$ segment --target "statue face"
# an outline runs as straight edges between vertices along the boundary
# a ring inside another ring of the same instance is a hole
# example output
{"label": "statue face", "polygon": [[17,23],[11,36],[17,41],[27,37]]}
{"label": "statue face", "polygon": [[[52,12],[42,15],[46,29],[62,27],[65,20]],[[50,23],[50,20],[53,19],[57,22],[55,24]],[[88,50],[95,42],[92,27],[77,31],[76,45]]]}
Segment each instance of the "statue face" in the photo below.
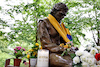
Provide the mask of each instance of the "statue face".
{"label": "statue face", "polygon": [[65,17],[67,12],[63,10],[58,10],[55,15],[56,19],[59,21],[63,19],[64,17],[64,15]]}

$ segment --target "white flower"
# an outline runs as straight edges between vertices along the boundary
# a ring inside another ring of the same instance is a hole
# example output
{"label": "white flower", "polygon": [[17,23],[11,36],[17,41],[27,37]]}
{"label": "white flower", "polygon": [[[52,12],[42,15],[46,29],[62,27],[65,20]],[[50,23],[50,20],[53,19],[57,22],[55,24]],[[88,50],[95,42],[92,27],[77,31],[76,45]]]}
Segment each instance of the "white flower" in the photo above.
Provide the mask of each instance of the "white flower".
{"label": "white flower", "polygon": [[95,57],[89,53],[90,52],[84,51],[83,54],[85,56],[90,58],[91,57]]}
{"label": "white flower", "polygon": [[83,62],[82,65],[82,67],[89,67],[89,64],[85,62]]}
{"label": "white flower", "polygon": [[94,56],[89,53],[85,56],[87,56],[87,58],[94,58]]}
{"label": "white flower", "polygon": [[87,57],[91,58],[94,58],[94,55],[89,54],[91,55]]}
{"label": "white flower", "polygon": [[87,63],[88,61],[89,65],[93,65],[95,62],[95,58],[88,58]]}
{"label": "white flower", "polygon": [[97,67],[97,65],[95,64],[91,65],[89,66],[91,67]]}
{"label": "white flower", "polygon": [[93,59],[95,64],[96,64],[97,60],[96,61],[95,56]]}
{"label": "white flower", "polygon": [[92,47],[91,45],[88,45],[87,44],[86,49],[90,50]]}
{"label": "white flower", "polygon": [[79,50],[75,52],[76,56],[81,56],[83,53],[84,52]]}
{"label": "white flower", "polygon": [[98,66],[99,65],[100,65],[100,60],[96,62]]}
{"label": "white flower", "polygon": [[100,65],[97,65],[97,67],[100,67]]}
{"label": "white flower", "polygon": [[75,64],[80,63],[80,58],[77,56],[73,58],[73,63]]}
{"label": "white flower", "polygon": [[96,49],[100,50],[100,46],[95,46]]}
{"label": "white flower", "polygon": [[99,52],[98,51],[96,48],[92,48],[90,51],[91,54],[94,55]]}
{"label": "white flower", "polygon": [[87,61],[87,57],[83,55],[83,56],[80,57],[81,61],[82,62],[86,62]]}
{"label": "white flower", "polygon": [[83,55],[86,55],[90,52],[87,51],[83,51]]}
{"label": "white flower", "polygon": [[100,50],[98,50],[98,53],[100,53]]}

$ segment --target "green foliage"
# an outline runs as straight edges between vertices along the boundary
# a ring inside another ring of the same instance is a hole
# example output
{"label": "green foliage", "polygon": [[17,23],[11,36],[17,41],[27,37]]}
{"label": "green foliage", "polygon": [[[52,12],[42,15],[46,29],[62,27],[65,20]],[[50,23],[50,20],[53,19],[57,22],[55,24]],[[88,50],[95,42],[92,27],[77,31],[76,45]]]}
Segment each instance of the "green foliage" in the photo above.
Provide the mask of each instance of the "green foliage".
{"label": "green foliage", "polygon": [[66,48],[61,55],[61,56],[68,55],[70,52],[71,59],[72,59],[76,56],[75,53],[71,52],[70,48]]}
{"label": "green foliage", "polygon": [[[0,62],[0,67],[4,67],[6,59],[11,58],[14,56],[7,54],[9,53],[0,52],[0,60],[1,64]],[[12,65],[13,63],[11,60],[10,64]]]}
{"label": "green foliage", "polygon": [[[4,53],[4,54],[14,52],[11,50],[9,51],[8,47],[11,46],[9,47],[13,48],[17,46],[21,46],[27,50],[31,48],[30,47],[36,42],[40,42],[37,39],[37,25],[39,20],[45,18],[43,17],[47,17],[50,12],[50,11],[55,3],[62,2],[68,5],[69,10],[66,17],[61,21],[70,29],[71,34],[73,38],[73,41],[74,45],[78,45],[78,47],[81,43],[79,39],[81,37],[87,41],[86,37],[85,39],[85,35],[82,31],[88,28],[89,31],[94,31],[98,32],[100,29],[100,18],[99,20],[100,14],[100,0],[82,0],[84,1],[78,0],[63,0],[65,1],[57,0],[48,0],[50,1],[44,0],[33,0],[33,2],[32,3],[28,3],[26,4],[23,2],[18,5],[12,5],[8,4],[7,6],[9,6],[12,8],[8,9],[2,9],[1,5],[0,8],[1,14],[4,11],[7,16],[8,14],[11,18],[11,20],[14,20],[14,24],[8,25],[9,22],[4,20],[1,17],[0,20],[0,29],[6,29],[4,28],[8,27],[12,30],[9,32],[2,32],[4,31],[0,30],[0,51]],[[17,15],[21,14],[20,18],[22,18],[22,20],[16,18],[15,14]],[[100,39],[100,34],[98,33],[94,34],[98,36],[98,39]],[[97,39],[98,42],[95,42],[98,46],[99,42]],[[5,58],[11,57],[11,55],[10,55],[7,57]],[[3,67],[1,63],[0,65],[2,67]],[[4,65],[4,61],[2,61],[3,63]],[[87,16],[87,17],[85,16],[86,14]],[[9,0],[5,0],[7,1]]]}
{"label": "green foliage", "polygon": [[[6,24],[8,23],[0,18],[0,26],[4,26],[3,27],[4,29],[4,27],[8,27],[10,26]],[[1,28],[1,27],[0,27],[0,28]]]}
{"label": "green foliage", "polygon": [[67,52],[67,48],[66,51],[65,49],[61,55],[62,56],[69,54]]}
{"label": "green foliage", "polygon": [[70,55],[72,59],[76,56],[75,53],[74,53],[70,54]]}
{"label": "green foliage", "polygon": [[[64,20],[68,23],[66,24],[68,28],[69,26],[74,42],[74,44],[80,44],[79,39],[78,41],[79,37],[83,36],[81,37],[84,37],[82,38],[86,40],[85,35],[82,31],[88,28],[89,28],[89,31],[97,31],[98,33],[99,28],[99,26],[100,22],[98,25],[99,18],[98,20],[99,16],[98,17],[99,13],[100,10],[98,10],[98,6],[100,6],[98,3],[100,2],[100,1],[92,0],[86,1],[88,0],[83,0],[83,2],[81,1],[77,3],[77,1],[71,1],[72,2],[76,3],[78,4],[74,4],[74,8],[70,8],[69,12],[66,18],[65,19],[67,20]],[[96,41],[95,44],[97,44],[98,45]],[[93,38],[94,40],[96,39],[94,38]],[[99,34],[96,35],[98,36]],[[70,0],[68,1],[70,2]],[[69,18],[71,19],[68,19]]]}
{"label": "green foliage", "polygon": [[82,67],[82,64],[80,63],[76,64],[73,64],[73,67]]}
{"label": "green foliage", "polygon": [[22,46],[16,46],[18,47],[14,48],[14,56],[17,58],[26,56],[25,55],[24,53],[25,49],[25,48],[20,47]]}
{"label": "green foliage", "polygon": [[2,9],[1,5],[0,7],[0,11]]}

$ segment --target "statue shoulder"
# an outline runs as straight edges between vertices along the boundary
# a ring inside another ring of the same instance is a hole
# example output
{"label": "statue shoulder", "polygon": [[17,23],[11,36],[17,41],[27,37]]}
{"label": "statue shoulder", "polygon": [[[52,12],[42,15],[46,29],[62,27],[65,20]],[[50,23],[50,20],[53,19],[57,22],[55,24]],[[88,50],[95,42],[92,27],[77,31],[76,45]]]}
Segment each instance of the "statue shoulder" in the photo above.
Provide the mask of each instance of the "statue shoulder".
{"label": "statue shoulder", "polygon": [[48,18],[44,18],[46,19],[39,20],[39,21],[38,25],[41,26],[49,27],[47,26],[50,25],[50,22]]}
{"label": "statue shoulder", "polygon": [[39,23],[42,23],[49,22],[48,18],[44,18],[46,19],[41,19],[40,18]]}

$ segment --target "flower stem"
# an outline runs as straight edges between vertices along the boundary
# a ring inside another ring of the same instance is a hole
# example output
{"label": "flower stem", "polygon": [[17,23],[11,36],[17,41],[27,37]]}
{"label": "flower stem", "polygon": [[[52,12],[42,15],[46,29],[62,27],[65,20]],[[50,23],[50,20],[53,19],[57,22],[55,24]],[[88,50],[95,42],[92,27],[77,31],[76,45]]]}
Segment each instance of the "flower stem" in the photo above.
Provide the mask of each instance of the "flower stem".
{"label": "flower stem", "polygon": [[64,56],[65,53],[67,53],[67,48],[66,51],[65,49],[61,55],[62,56]]}

